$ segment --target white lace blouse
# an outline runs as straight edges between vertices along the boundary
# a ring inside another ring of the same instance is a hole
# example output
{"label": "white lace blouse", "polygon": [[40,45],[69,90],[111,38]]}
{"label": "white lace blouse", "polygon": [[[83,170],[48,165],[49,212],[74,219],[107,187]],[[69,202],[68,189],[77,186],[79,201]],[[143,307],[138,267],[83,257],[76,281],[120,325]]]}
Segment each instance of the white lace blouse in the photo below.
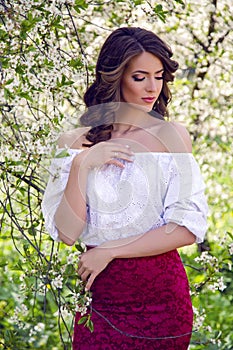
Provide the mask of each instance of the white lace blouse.
{"label": "white lace blouse", "polygon": [[[188,153],[161,153],[151,152],[149,153],[136,153],[133,163],[120,160],[126,165],[123,169],[113,165],[108,165],[89,171],[86,194],[87,223],[80,237],[86,245],[98,245],[106,241],[133,236],[155,229],[170,222],[187,227],[196,237],[196,243],[202,242],[207,229],[207,205],[204,193],[205,186],[201,176],[199,167],[192,154]],[[82,150],[68,149],[69,155],[61,158],[54,158],[50,167],[50,176],[42,202],[42,210],[45,220],[45,227],[54,240],[59,240],[58,233],[54,220],[54,216],[61,199],[67,183],[72,160]],[[63,150],[59,149],[58,154]]]}

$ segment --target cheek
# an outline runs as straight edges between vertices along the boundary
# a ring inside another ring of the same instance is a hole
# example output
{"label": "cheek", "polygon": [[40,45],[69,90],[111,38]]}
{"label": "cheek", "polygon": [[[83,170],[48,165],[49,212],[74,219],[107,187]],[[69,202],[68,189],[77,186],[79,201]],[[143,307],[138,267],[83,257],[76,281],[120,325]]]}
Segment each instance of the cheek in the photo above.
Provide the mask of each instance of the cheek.
{"label": "cheek", "polygon": [[129,82],[124,82],[121,87],[122,96],[126,98],[128,96],[134,95],[136,91],[134,84],[133,84]]}
{"label": "cheek", "polygon": [[159,84],[157,86],[157,93],[159,96],[163,88],[163,82],[159,82]]}
{"label": "cheek", "polygon": [[140,84],[135,84],[135,82],[131,82],[127,84],[126,89],[127,93],[132,95],[136,97],[137,94],[140,93],[141,89],[140,88]]}
{"label": "cheek", "polygon": [[160,86],[160,92],[162,90],[164,85],[164,81],[161,81]]}

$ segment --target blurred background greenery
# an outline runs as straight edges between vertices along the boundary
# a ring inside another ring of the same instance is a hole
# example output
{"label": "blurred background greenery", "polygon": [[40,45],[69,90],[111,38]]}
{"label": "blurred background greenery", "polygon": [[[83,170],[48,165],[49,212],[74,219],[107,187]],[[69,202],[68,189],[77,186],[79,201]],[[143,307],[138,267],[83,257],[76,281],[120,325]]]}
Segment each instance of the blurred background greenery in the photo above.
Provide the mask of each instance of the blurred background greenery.
{"label": "blurred background greenery", "polygon": [[71,286],[75,278],[70,268],[61,289],[54,286],[52,273],[60,266],[67,264],[67,256],[75,253],[75,247],[70,248],[51,241],[44,229],[40,206],[48,174],[47,170],[53,151],[55,142],[61,132],[78,126],[78,118],[84,109],[82,98],[83,93],[92,80],[97,54],[105,38],[118,26],[139,26],[154,31],[169,43],[180,66],[175,82],[172,86],[173,98],[170,109],[170,118],[185,124],[190,132],[193,142],[193,152],[200,166],[206,185],[206,192],[210,208],[208,232],[205,243],[180,250],[189,277],[195,314],[195,328],[190,349],[233,349],[233,293],[232,270],[233,242],[233,188],[232,183],[233,171],[232,152],[233,130],[233,32],[233,10],[231,0],[186,0],[149,1],[139,0],[121,1],[49,0],[0,0],[0,114],[1,122],[0,187],[1,267],[0,284],[0,349],[19,350],[29,349],[54,350],[71,349],[72,316],[67,307],[67,292],[64,286]]}

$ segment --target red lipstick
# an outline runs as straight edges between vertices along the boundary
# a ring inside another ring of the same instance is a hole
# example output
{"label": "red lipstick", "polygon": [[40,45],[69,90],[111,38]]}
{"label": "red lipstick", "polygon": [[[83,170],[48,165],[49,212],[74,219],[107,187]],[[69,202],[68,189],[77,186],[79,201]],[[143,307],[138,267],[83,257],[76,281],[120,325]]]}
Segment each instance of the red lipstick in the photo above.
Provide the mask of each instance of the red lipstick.
{"label": "red lipstick", "polygon": [[155,97],[145,97],[141,99],[147,103],[153,103],[155,101]]}

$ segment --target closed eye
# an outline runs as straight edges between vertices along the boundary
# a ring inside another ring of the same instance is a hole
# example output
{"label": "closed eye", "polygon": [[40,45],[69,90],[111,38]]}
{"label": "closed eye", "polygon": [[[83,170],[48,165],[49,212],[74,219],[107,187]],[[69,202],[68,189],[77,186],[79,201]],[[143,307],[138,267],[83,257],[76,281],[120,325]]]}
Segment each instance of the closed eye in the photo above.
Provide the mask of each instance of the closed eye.
{"label": "closed eye", "polygon": [[142,81],[146,78],[144,77],[140,78],[136,76],[133,76],[133,80],[135,81],[139,81],[137,82]]}
{"label": "closed eye", "polygon": [[[133,80],[139,82],[145,80],[145,77],[140,78],[137,76],[133,76]],[[155,80],[162,80],[165,78],[162,76],[160,77],[155,77]]]}

